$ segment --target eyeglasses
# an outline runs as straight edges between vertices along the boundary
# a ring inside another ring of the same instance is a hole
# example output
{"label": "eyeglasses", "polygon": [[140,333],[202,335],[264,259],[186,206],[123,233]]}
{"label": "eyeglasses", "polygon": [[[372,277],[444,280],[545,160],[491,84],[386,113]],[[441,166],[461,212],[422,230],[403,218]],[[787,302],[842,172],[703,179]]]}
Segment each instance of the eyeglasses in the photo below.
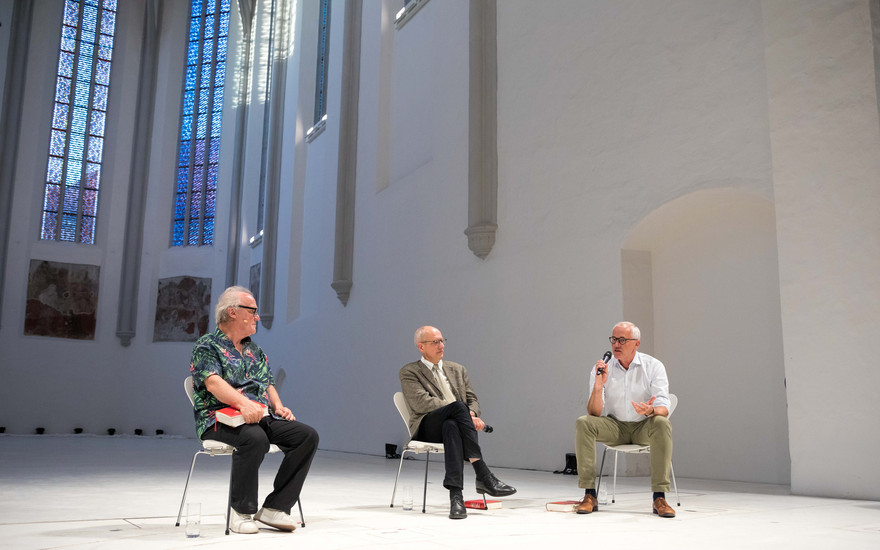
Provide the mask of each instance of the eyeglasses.
{"label": "eyeglasses", "polygon": [[258,309],[257,307],[253,307],[242,305],[237,305],[236,307],[248,310],[251,312],[254,317],[258,315]]}
{"label": "eyeglasses", "polygon": [[438,346],[447,342],[447,339],[443,338],[445,339],[441,339],[429,341],[422,341],[419,343],[426,344],[431,344],[435,346]]}
{"label": "eyeglasses", "polygon": [[628,341],[630,341],[639,340],[635,338],[613,337],[612,335],[610,338],[609,336],[609,342],[613,345],[616,341],[619,345],[623,345]]}

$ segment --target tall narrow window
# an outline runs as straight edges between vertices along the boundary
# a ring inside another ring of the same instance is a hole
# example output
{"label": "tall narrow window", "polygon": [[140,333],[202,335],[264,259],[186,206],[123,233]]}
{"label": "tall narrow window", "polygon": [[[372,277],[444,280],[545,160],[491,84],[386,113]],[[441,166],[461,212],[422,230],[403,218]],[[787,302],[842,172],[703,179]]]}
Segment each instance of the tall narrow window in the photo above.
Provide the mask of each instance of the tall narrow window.
{"label": "tall narrow window", "polygon": [[41,239],[94,244],[110,77],[116,18],[116,0],[65,0],[52,124],[41,228]]}
{"label": "tall narrow window", "polygon": [[326,83],[329,41],[330,19],[330,0],[320,0],[320,6],[318,36],[318,45],[316,81],[314,125],[316,125],[322,121],[327,112],[326,105]]}
{"label": "tall narrow window", "polygon": [[191,12],[180,126],[175,200],[171,242],[173,246],[213,244],[217,178],[219,161],[222,111],[227,53],[227,44],[230,14],[230,0],[191,0]]}

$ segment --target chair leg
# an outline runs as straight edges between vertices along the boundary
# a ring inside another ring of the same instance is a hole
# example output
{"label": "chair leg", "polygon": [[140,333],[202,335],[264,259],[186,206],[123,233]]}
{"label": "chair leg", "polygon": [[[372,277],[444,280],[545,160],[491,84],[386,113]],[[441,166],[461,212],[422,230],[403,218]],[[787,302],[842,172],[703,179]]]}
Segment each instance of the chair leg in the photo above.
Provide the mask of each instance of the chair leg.
{"label": "chair leg", "polygon": [[185,488],[183,494],[177,519],[175,526],[179,527],[182,515],[182,512],[188,491],[188,485],[190,481],[194,468],[197,456],[203,452],[198,450],[194,455],[185,485]]}
{"label": "chair leg", "polygon": [[301,527],[305,529],[306,525],[304,518],[301,501],[299,498],[297,502],[301,518]]}
{"label": "chair leg", "polygon": [[615,451],[614,456],[614,473],[612,491],[612,503],[616,503],[616,481],[618,464],[618,460],[619,452]]}
{"label": "chair leg", "polygon": [[231,495],[232,479],[233,467],[231,462],[230,469],[230,479],[228,497],[227,505],[226,522],[226,527],[225,534],[228,535],[230,534],[230,529],[231,505]]}
{"label": "chair leg", "polygon": [[423,493],[423,511],[422,509],[423,514],[426,513],[426,491],[427,487],[428,467],[430,455],[430,449],[428,449],[426,455],[426,460],[425,475]]}
{"label": "chair leg", "polygon": [[484,509],[488,510],[488,505],[485,494],[484,492],[482,495],[484,507]]}
{"label": "chair leg", "polygon": [[598,499],[599,490],[602,480],[602,474],[604,470],[604,465],[606,454],[608,449],[606,445],[603,451],[602,459],[599,472],[598,473],[598,480],[596,484],[596,488],[595,488],[597,495]]}
{"label": "chair leg", "polygon": [[676,493],[677,505],[680,506],[680,498],[677,486],[677,484],[674,472],[674,468],[672,462],[670,462],[670,469],[672,477],[673,485],[674,488]]}
{"label": "chair leg", "polygon": [[394,499],[396,494],[396,489],[398,484],[399,478],[402,468],[403,461],[405,457],[407,451],[405,448],[401,454],[398,471],[394,486],[390,507],[393,508]]}

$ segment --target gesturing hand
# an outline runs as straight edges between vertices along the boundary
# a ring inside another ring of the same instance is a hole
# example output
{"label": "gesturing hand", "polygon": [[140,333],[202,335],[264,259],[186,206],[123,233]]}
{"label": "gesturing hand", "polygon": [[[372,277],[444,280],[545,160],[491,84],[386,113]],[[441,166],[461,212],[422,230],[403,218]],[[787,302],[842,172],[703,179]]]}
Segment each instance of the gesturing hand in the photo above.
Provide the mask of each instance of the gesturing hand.
{"label": "gesturing hand", "polygon": [[641,415],[647,416],[653,413],[654,408],[652,403],[656,400],[656,396],[651,398],[648,402],[640,402],[638,403],[633,401],[632,404],[636,412]]}

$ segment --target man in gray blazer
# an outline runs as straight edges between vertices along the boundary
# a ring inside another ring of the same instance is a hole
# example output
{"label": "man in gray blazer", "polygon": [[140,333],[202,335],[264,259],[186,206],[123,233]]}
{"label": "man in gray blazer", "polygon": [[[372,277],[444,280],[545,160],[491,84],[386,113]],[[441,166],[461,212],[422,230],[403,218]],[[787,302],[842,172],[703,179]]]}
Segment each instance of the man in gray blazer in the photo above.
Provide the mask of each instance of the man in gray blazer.
{"label": "man in gray blazer", "polygon": [[443,359],[446,341],[438,329],[430,326],[422,326],[415,332],[414,343],[422,355],[421,360],[406,364],[399,373],[403,394],[412,413],[409,430],[414,434],[413,439],[444,444],[446,473],[443,484],[450,492],[450,519],[463,519],[467,516],[462,493],[463,487],[463,461],[470,461],[476,472],[476,492],[496,497],[513,495],[516,489],[498,480],[491,472],[483,460],[477,437],[477,431],[483,431],[487,426],[480,418],[480,407],[464,366]]}

